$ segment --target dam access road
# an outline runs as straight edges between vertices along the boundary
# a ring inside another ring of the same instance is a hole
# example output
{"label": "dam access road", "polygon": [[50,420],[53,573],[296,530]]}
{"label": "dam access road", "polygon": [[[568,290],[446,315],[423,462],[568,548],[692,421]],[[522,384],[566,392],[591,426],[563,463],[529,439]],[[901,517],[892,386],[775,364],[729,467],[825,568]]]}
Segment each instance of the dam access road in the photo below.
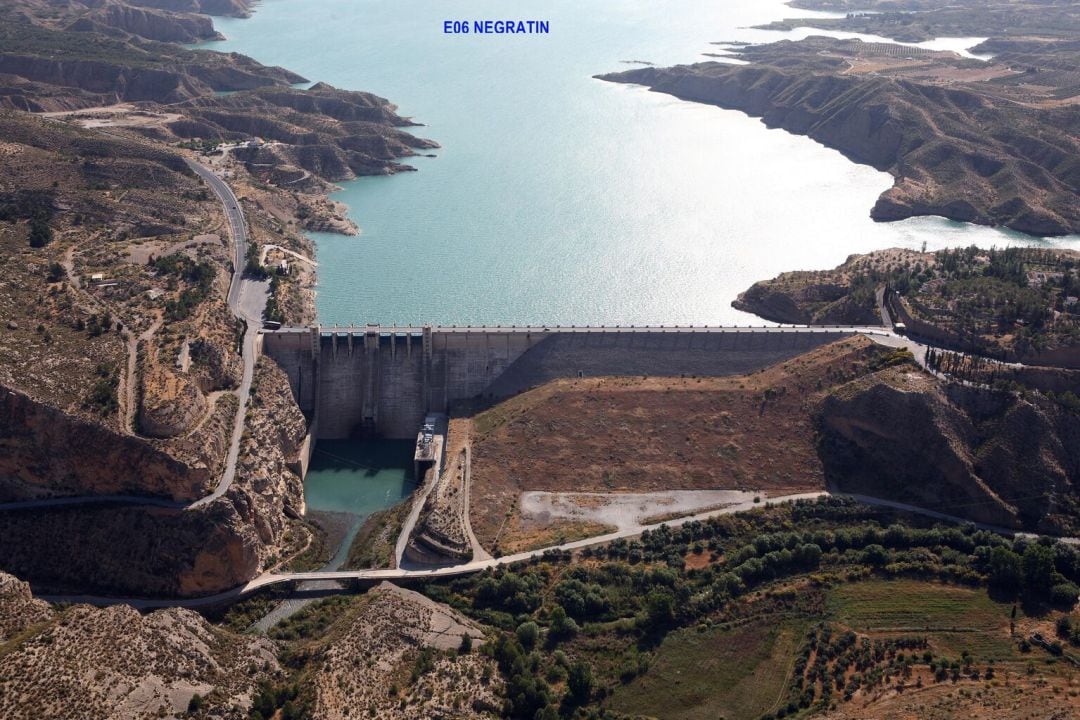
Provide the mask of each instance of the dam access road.
{"label": "dam access road", "polygon": [[[418,569],[414,568],[297,572],[267,572],[243,585],[218,594],[198,598],[173,599],[118,598],[87,595],[41,595],[41,599],[55,603],[73,603],[106,606],[125,604],[141,610],[149,610],[172,607],[193,608],[211,607],[236,601],[255,592],[275,585],[319,581],[343,581],[374,585],[384,581],[404,583],[460,577],[499,567],[543,557],[547,553],[572,551],[605,544],[620,539],[632,538],[664,526],[678,527],[691,522],[748,511],[768,505],[813,500],[825,497],[844,497],[866,504],[890,508],[956,524],[970,524],[980,529],[1001,534],[1038,538],[1044,536],[1016,531],[996,526],[977,523],[941,512],[868,496],[821,491],[772,497],[761,494],[761,502],[745,502],[653,524],[630,527],[611,533],[553,546],[496,558],[480,558],[466,563]],[[1045,536],[1068,544],[1080,544],[1080,538],[1065,538]],[[348,589],[316,591],[325,594],[348,593]]]}

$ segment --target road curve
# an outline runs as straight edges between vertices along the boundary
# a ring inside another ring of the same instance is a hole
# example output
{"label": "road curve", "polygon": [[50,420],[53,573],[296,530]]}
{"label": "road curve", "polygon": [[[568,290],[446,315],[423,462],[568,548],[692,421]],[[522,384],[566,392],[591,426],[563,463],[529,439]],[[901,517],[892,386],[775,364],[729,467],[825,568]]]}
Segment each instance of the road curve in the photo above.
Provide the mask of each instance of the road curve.
{"label": "road curve", "polygon": [[[458,577],[476,573],[487,569],[535,558],[553,551],[568,551],[605,544],[614,540],[636,537],[646,530],[655,530],[662,526],[677,527],[695,520],[703,520],[722,515],[748,511],[761,506],[765,503],[747,502],[665,522],[625,529],[617,532],[512,555],[473,561],[463,564],[426,569],[385,569],[283,573],[266,573],[241,586],[215,595],[189,599],[173,599],[111,598],[87,595],[40,596],[48,602],[82,603],[102,606],[124,604],[140,609],[175,607],[197,608],[233,601],[264,588],[283,583],[316,580],[404,581]],[[828,492],[812,492],[768,498],[764,498],[764,502],[775,504],[828,496]]]}
{"label": "road curve", "polygon": [[[40,596],[48,602],[82,603],[101,606],[127,604],[139,609],[153,609],[171,607],[199,608],[234,601],[259,590],[283,583],[318,580],[355,580],[369,582],[441,579],[465,576],[493,568],[540,557],[549,552],[569,551],[606,544],[615,540],[635,537],[663,526],[678,527],[688,523],[746,511],[765,506],[826,497],[845,497],[867,505],[886,507],[957,524],[970,524],[970,520],[894,501],[863,495],[820,491],[765,498],[762,503],[747,502],[654,524],[627,528],[616,532],[554,546],[497,558],[481,559],[458,565],[437,567],[429,569],[391,569],[281,573],[266,573],[243,585],[215,595],[189,599],[174,599],[113,598],[87,595]],[[985,524],[973,523],[978,528],[1001,534],[1023,536],[1034,538],[1044,537],[1074,545],[1080,545],[1080,538],[1045,536]]]}

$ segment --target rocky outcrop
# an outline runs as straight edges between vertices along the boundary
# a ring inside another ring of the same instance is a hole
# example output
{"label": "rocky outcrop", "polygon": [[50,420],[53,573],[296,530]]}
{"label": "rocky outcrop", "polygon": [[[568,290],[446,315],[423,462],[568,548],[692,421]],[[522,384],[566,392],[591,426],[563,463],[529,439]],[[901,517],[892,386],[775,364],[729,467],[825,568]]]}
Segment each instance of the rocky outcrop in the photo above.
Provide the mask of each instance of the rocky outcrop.
{"label": "rocky outcrop", "polygon": [[9,574],[0,572],[0,644],[4,643],[35,625],[45,622],[52,618],[53,614],[48,603],[33,598],[30,585]]}
{"label": "rocky outcrop", "polygon": [[[287,86],[304,78],[281,68],[267,67],[241,54],[191,50],[172,43],[151,41],[106,24],[110,22],[154,35],[205,35],[207,19],[194,15],[185,26],[183,17],[129,7],[123,3],[107,2],[89,14],[69,7],[65,29],[58,29],[45,19],[19,13],[20,5],[0,9],[0,74],[15,76],[30,83],[53,86],[49,94],[56,96],[59,88],[68,88],[74,105],[85,93],[107,96],[109,103],[143,101],[174,103],[220,91],[234,91],[274,85]],[[24,92],[38,85],[24,85]]]}
{"label": "rocky outcrop", "polygon": [[209,15],[244,17],[249,15],[253,0],[126,0],[129,4],[138,6],[158,8],[175,12],[194,13],[203,13]]}
{"label": "rocky outcrop", "polygon": [[139,431],[144,435],[156,438],[172,438],[188,432],[207,412],[206,398],[197,386],[186,378],[161,367],[157,367],[144,375],[138,415]]}
{"label": "rocky outcrop", "polygon": [[294,190],[301,189],[296,184],[306,180],[304,173],[314,176],[313,182],[323,181],[336,182],[366,175],[388,174],[413,168],[396,162],[400,158],[414,154],[417,150],[436,148],[437,143],[416,137],[400,128],[415,125],[410,120],[397,114],[395,106],[384,99],[369,93],[339,90],[321,82],[308,90],[268,88],[225,96],[205,96],[190,100],[179,107],[184,116],[168,125],[177,138],[245,142],[258,137],[256,142],[232,150],[233,156],[244,164],[250,173],[266,181]]}
{"label": "rocky outcrop", "polygon": [[[286,377],[273,363],[262,361],[253,388],[248,424],[234,483],[223,496],[205,505],[187,509],[124,505],[84,505],[0,513],[0,566],[51,589],[123,595],[189,596],[213,594],[242,584],[262,571],[272,559],[281,555],[290,523],[302,515],[304,506],[298,459],[307,424],[292,399]],[[71,449],[72,457],[95,457],[79,443]],[[113,467],[128,467],[131,460],[113,458]],[[227,430],[219,427],[217,434],[227,437]]]}
{"label": "rocky outcrop", "polygon": [[956,386],[944,387],[931,377],[911,370],[892,369],[853,382],[831,394],[822,404],[819,418],[820,450],[830,488],[906,502],[925,508],[1001,526],[1056,532],[1069,529],[1076,520],[1063,515],[1080,478],[1080,417],[1045,399]]}
{"label": "rocky outcrop", "polygon": [[960,221],[1003,226],[1042,237],[1080,232],[1080,183],[1080,148],[1070,130],[1080,121],[1076,106],[1040,108],[1025,107],[976,92],[974,86],[944,86],[904,79],[847,73],[849,65],[839,57],[824,57],[839,42],[817,38],[799,43],[782,42],[743,51],[750,65],[711,62],[668,68],[647,67],[601,76],[605,80],[640,84],[680,98],[740,110],[771,126],[808,136],[845,154],[850,159],[893,174],[897,183],[880,197],[870,214],[876,220],[898,220],[919,215],[939,215]]}
{"label": "rocky outcrop", "polygon": [[200,498],[212,482],[211,469],[201,463],[183,461],[146,440],[120,434],[102,424],[70,415],[17,391],[0,387],[0,488],[0,500],[7,501],[55,496],[120,495],[130,494],[182,501]]}
{"label": "rocky outcrop", "polygon": [[798,324],[839,324],[868,325],[881,324],[880,316],[871,302],[867,303],[849,295],[849,287],[826,281],[788,282],[798,275],[808,275],[812,273],[786,273],[773,281],[758,282],[742,293],[732,302],[732,306],[774,322]]}
{"label": "rocky outcrop", "polygon": [[[476,718],[499,717],[503,687],[492,658],[482,653],[438,655],[433,668],[400,687],[397,678],[407,675],[422,647],[432,647],[444,650],[456,650],[465,634],[478,643],[484,635],[476,625],[448,607],[433,602],[420,594],[383,583],[360,600],[360,606],[344,619],[330,643],[317,651],[318,669],[311,678],[315,693],[314,717],[330,720],[344,720],[355,717],[355,707],[365,708],[371,715],[388,720],[416,720],[439,717]],[[470,701],[463,706],[455,699],[463,696]]]}
{"label": "rocky outcrop", "polygon": [[265,639],[235,636],[215,628],[192,610],[166,609],[143,616],[127,605],[100,609],[79,605],[59,614],[30,596],[28,585],[0,572],[0,629],[22,626],[25,633],[8,646],[0,659],[0,716],[10,720],[34,720],[47,717],[89,717],[105,720],[143,720],[185,714],[194,695],[199,694],[206,717],[243,720],[261,681],[279,678],[280,669],[273,644]]}

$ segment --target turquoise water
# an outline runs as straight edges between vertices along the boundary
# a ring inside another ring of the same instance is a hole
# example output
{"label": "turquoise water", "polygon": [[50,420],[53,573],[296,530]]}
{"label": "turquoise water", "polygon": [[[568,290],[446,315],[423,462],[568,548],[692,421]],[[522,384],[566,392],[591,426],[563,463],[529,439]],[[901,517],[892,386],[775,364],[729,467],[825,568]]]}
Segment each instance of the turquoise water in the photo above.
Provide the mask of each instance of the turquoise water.
{"label": "turquoise water", "polygon": [[[868,216],[877,195],[891,185],[891,176],[854,163],[806,138],[771,129],[744,115],[593,79],[592,75],[628,68],[628,59],[667,64],[699,61],[719,49],[711,41],[762,42],[808,34],[756,31],[747,27],[798,13],[777,0],[622,0],[615,2],[568,0],[464,0],[452,4],[433,0],[263,0],[249,20],[215,20],[229,41],[210,45],[298,71],[310,79],[384,95],[424,126],[414,131],[443,145],[435,157],[409,160],[420,172],[350,181],[338,195],[363,231],[359,237],[316,234],[319,267],[318,312],[322,323],[732,323],[761,322],[730,307],[731,299],[753,282],[785,270],[833,267],[852,253],[893,246],[934,248],[974,243],[986,246],[1033,241],[1025,236],[931,218],[877,225]],[[443,20],[507,17],[549,20],[550,36],[451,36],[442,34]],[[976,41],[941,40],[937,46],[963,48]],[[1054,243],[1080,248],[1080,237]]]}
{"label": "turquoise water", "polygon": [[362,522],[372,513],[396,504],[409,495],[415,487],[412,475],[412,462],[414,445],[412,441],[378,441],[320,440],[316,446],[304,485],[305,500],[308,510],[344,512],[354,516],[348,534],[330,564],[330,568],[338,567],[345,560],[348,550]]}

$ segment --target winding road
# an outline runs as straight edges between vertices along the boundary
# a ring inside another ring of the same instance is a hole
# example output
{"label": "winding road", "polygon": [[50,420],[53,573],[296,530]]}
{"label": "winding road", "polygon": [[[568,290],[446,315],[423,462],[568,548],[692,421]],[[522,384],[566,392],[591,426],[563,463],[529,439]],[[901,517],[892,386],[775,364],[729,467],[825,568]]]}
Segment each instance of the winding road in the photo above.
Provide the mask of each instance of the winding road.
{"label": "winding road", "polygon": [[[213,492],[192,502],[182,502],[145,496],[119,495],[79,496],[22,501],[0,504],[0,511],[32,509],[94,504],[124,504],[176,509],[195,509],[209,504],[223,496],[234,482],[255,365],[255,343],[262,321],[262,313],[266,303],[268,282],[243,279],[248,245],[247,225],[239,202],[229,186],[209,169],[193,160],[185,158],[187,165],[208,184],[221,203],[224,210],[234,251],[233,268],[227,300],[231,312],[246,325],[241,347],[243,368],[241,381],[237,391],[239,402],[233,425],[232,436],[222,475]],[[133,415],[133,407],[128,407],[125,412]],[[128,386],[134,382],[129,377]]]}

